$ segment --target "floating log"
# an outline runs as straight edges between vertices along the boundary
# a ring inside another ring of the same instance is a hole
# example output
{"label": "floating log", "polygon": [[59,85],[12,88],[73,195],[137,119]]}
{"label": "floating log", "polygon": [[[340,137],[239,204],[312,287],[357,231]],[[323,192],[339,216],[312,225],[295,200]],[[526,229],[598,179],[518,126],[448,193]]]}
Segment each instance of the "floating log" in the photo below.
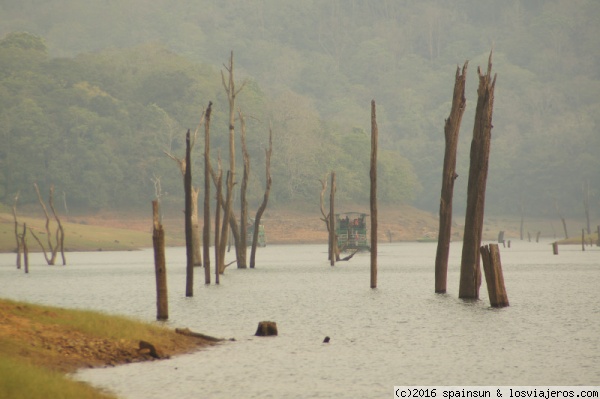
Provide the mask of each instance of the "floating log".
{"label": "floating log", "polygon": [[490,302],[492,307],[504,307],[509,306],[509,303],[505,287],[502,270],[499,249],[497,244],[488,244],[490,245],[480,247],[480,251],[487,285]]}
{"label": "floating log", "polygon": [[276,322],[270,321],[261,321],[258,325],[257,332],[256,330],[255,336],[277,336],[278,334],[277,326]]}

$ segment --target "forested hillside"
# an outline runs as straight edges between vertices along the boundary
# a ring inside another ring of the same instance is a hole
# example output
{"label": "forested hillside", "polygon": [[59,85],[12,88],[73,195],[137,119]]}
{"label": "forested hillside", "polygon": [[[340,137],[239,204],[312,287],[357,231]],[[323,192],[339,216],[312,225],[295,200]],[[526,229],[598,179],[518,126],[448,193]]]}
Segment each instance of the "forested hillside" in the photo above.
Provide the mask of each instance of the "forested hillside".
{"label": "forested hillside", "polygon": [[[369,101],[377,100],[381,151],[381,200],[386,203],[410,203],[436,212],[441,181],[444,118],[448,117],[455,69],[468,59],[467,109],[461,131],[456,199],[459,213],[464,209],[469,148],[476,98],[477,66],[485,66],[490,49],[494,47],[493,70],[498,73],[487,203],[489,212],[538,215],[553,215],[557,205],[564,214],[582,215],[582,185],[589,181],[592,211],[600,215],[600,2],[589,0],[565,1],[553,0],[361,1],[236,0],[183,2],[136,0],[83,2],[74,0],[0,2],[0,161],[0,202],[11,203],[15,192],[22,190],[23,201],[34,200],[31,184],[35,181],[46,187],[53,182],[71,206],[86,209],[138,207],[154,195],[153,177],[160,176],[167,200],[181,201],[181,177],[175,164],[164,155],[163,149],[182,156],[185,130],[194,129],[209,100],[214,101],[213,153],[226,157],[227,103],[219,74],[230,50],[234,50],[238,82],[247,81],[238,104],[247,117],[255,202],[262,195],[264,154],[270,120],[274,124],[273,204],[317,202],[321,184],[316,180],[333,168],[338,173],[338,199],[360,203],[367,199]],[[195,162],[199,177],[203,140],[197,140]]]}

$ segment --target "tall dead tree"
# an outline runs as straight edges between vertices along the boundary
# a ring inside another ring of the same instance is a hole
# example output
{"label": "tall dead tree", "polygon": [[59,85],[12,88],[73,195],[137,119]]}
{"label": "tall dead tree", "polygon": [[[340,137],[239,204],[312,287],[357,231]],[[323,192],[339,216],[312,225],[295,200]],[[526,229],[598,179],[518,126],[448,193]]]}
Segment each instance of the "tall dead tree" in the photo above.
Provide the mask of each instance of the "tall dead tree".
{"label": "tall dead tree", "polygon": [[19,234],[18,229],[17,208],[17,204],[20,193],[21,192],[17,192],[14,199],[14,203],[12,208],[14,220],[14,231],[16,242],[16,250],[17,254],[16,265],[16,269],[20,269],[22,265],[22,244],[21,246],[22,241]]}
{"label": "tall dead tree", "polygon": [[38,197],[39,202],[44,212],[46,219],[45,227],[48,245],[49,247],[49,254],[47,254],[45,248],[42,243],[31,229],[30,230],[32,234],[41,247],[44,256],[48,265],[53,265],[55,264],[58,251],[60,249],[63,265],[66,265],[66,260],[64,252],[64,230],[61,222],[55,210],[53,197],[54,193],[54,185],[50,186],[48,202],[53,214],[55,220],[57,224],[57,228],[55,234],[55,239],[53,243],[52,234],[50,230],[50,218],[45,204],[42,198],[38,187],[36,183],[33,184]]}
{"label": "tall dead tree", "polygon": [[218,174],[216,184],[216,192],[217,204],[215,212],[215,225],[214,242],[215,250],[214,248],[215,256],[215,284],[220,284],[219,269],[220,245],[219,245],[221,238],[220,234],[221,212],[221,208],[220,204],[222,197],[222,172],[220,155],[219,153],[218,162]]}
{"label": "tall dead tree", "polygon": [[[236,183],[235,176],[236,161],[235,163],[235,101],[237,96],[244,87],[247,81],[244,81],[240,87],[236,90],[234,75],[234,64],[233,51],[231,51],[228,65],[223,65],[228,73],[226,79],[225,74],[221,70],[222,83],[227,95],[229,106],[229,156],[230,160],[229,171],[231,175],[231,181],[226,182],[227,189],[231,191],[231,195],[233,195],[233,187]],[[230,208],[229,212],[224,209],[224,213],[223,217],[227,217],[230,225],[236,248],[236,256],[238,264],[238,268],[246,268],[245,258],[241,260],[239,257],[241,253],[237,250],[241,246],[240,234],[234,212]],[[222,237],[226,237],[229,233],[222,230]]]}
{"label": "tall dead tree", "polygon": [[565,239],[568,239],[569,238],[568,231],[567,227],[566,220],[563,216],[559,208],[557,200],[554,201],[555,208],[557,215],[561,221],[562,224],[565,237]]}
{"label": "tall dead tree", "polygon": [[454,181],[458,176],[456,172],[456,159],[458,140],[462,117],[466,107],[465,88],[468,60],[462,68],[462,73],[458,66],[456,70],[454,90],[450,115],[445,121],[444,133],[445,137],[445,150],[443,168],[443,174],[440,201],[438,243],[435,264],[435,293],[445,293],[447,286],[447,271],[451,237],[452,217],[452,208]]}
{"label": "tall dead tree", "polygon": [[250,268],[255,268],[256,249],[258,242],[259,228],[262,216],[267,206],[271,188],[272,180],[270,172],[270,163],[272,151],[272,128],[270,125],[269,130],[269,145],[268,149],[265,149],[265,164],[266,162],[265,170],[266,175],[265,190],[263,200],[256,213],[254,221],[254,230],[251,249],[250,264]]}
{"label": "tall dead tree", "polygon": [[583,203],[584,211],[586,219],[587,234],[589,235],[591,234],[590,211],[589,207],[590,193],[590,187],[589,180],[585,180],[583,186]]}
{"label": "tall dead tree", "polygon": [[223,208],[223,221],[221,229],[220,239],[219,246],[219,257],[217,266],[220,274],[223,274],[225,270],[225,255],[227,247],[227,239],[229,228],[230,215],[232,212],[231,206],[232,202],[233,186],[233,176],[230,171],[227,171],[226,180],[226,197],[225,202]]}
{"label": "tall dead tree", "polygon": [[193,281],[194,271],[193,273],[194,264],[192,224],[192,183],[191,150],[191,145],[190,130],[188,129],[186,136],[186,163],[184,183],[185,195],[185,228],[186,250],[186,256],[187,260],[186,265],[186,297],[193,297]]}
{"label": "tall dead tree", "polygon": [[336,188],[335,177],[335,173],[333,170],[331,173],[330,200],[329,225],[329,253],[330,265],[333,266],[335,265],[336,255],[336,247],[335,220],[335,194]]}
{"label": "tall dead tree", "polygon": [[[201,244],[198,211],[198,200],[200,189],[201,188],[192,186],[191,219],[192,217],[192,241],[194,265],[201,267],[202,263]],[[163,150],[164,153],[170,158],[176,162],[180,170],[185,185],[186,161],[185,157],[183,158],[178,158],[169,151]],[[191,149],[193,149],[199,128],[202,124],[205,117],[205,113],[203,113],[197,128],[191,140]]]}
{"label": "tall dead tree", "polygon": [[237,258],[237,268],[246,268],[247,264],[246,260],[247,256],[247,232],[248,210],[248,205],[246,197],[250,168],[250,161],[246,141],[246,128],[245,119],[242,113],[238,109],[238,113],[240,121],[243,162],[243,170],[242,181],[240,191],[240,225],[239,244],[236,248]]}
{"label": "tall dead tree", "polygon": [[210,211],[210,168],[210,123],[212,107],[212,102],[209,103],[205,113],[205,138],[204,161],[204,188],[203,221],[203,261],[205,269],[205,284],[210,284],[210,256],[209,252],[210,240],[210,228],[211,224]]}
{"label": "tall dead tree", "polygon": [[376,107],[375,100],[372,100],[371,105],[371,146],[370,169],[370,200],[371,222],[371,255],[370,259],[371,263],[370,268],[370,288],[377,288],[377,225],[378,221],[377,206],[377,156],[378,134],[378,130],[376,118]]}
{"label": "tall dead tree", "polygon": [[480,257],[479,250],[482,238],[486,185],[489,162],[494,94],[496,75],[491,79],[492,61],[492,52],[489,54],[487,74],[482,74],[478,66],[479,83],[477,104],[470,153],[470,163],[467,198],[467,205],[464,232],[459,292],[459,298],[468,299],[477,299],[479,295],[479,290],[481,279]]}

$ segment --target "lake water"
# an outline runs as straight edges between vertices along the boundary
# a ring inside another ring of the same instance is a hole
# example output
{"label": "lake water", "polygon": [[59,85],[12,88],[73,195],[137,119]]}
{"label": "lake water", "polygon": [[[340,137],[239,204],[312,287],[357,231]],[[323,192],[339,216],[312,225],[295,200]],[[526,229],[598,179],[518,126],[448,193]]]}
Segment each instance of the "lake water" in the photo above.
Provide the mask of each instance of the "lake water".
{"label": "lake water", "polygon": [[[560,247],[560,255],[554,256],[549,244],[515,241],[511,249],[500,248],[510,308],[491,309],[484,280],[478,301],[458,300],[461,243],[452,243],[448,277],[448,295],[434,294],[435,243],[406,243],[379,245],[378,289],[369,289],[369,254],[357,254],[351,261],[329,266],[324,245],[272,246],[257,250],[257,269],[240,270],[230,265],[219,285],[204,286],[203,270],[196,268],[195,297],[185,298],[185,248],[167,249],[170,325],[237,340],[168,360],[77,372],[75,377],[114,392],[122,398],[332,398],[353,397],[370,398],[391,397],[393,385],[600,385],[600,249],[587,247],[583,253],[580,246]],[[156,313],[153,253],[151,249],[131,252],[68,253],[68,267],[46,267],[40,254],[33,254],[30,275],[14,269],[15,254],[0,254],[0,296],[61,307],[94,309],[154,321]],[[253,337],[259,320],[277,321],[279,337]],[[326,335],[332,338],[328,345],[322,342]]]}

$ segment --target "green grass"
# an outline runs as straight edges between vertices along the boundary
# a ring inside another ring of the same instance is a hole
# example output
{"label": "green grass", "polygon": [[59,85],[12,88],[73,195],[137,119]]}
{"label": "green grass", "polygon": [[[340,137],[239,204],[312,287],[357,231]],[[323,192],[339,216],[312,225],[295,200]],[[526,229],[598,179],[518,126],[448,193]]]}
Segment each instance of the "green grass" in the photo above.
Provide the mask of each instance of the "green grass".
{"label": "green grass", "polygon": [[[86,339],[103,341],[103,352],[109,350],[114,343],[116,352],[122,355],[121,347],[136,351],[140,340],[150,342],[164,355],[186,352],[198,346],[198,341],[181,335],[161,325],[151,324],[120,316],[113,316],[93,311],[65,309],[0,299],[0,398],[62,398],[66,399],[93,398],[112,398],[82,383],[69,379],[64,373],[93,364],[99,365],[106,364],[101,359],[75,358],[73,354],[64,354],[64,346],[65,339],[71,346]],[[130,355],[125,355],[123,361],[127,361]]]}
{"label": "green grass", "polygon": [[0,398],[23,399],[46,399],[50,398],[63,399],[111,399],[116,396],[106,394],[86,384],[75,381],[58,372],[46,369],[30,364],[29,362],[18,359],[5,357],[0,355]]}

